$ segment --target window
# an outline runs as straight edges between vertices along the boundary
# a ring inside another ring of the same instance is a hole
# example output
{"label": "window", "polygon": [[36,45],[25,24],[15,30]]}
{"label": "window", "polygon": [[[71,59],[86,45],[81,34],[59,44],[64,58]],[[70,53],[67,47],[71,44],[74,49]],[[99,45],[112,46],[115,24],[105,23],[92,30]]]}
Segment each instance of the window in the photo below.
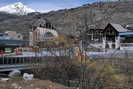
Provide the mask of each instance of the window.
{"label": "window", "polygon": [[53,37],[55,36],[50,32],[46,32],[44,35],[44,38]]}
{"label": "window", "polygon": [[18,38],[21,38],[20,34],[19,36],[18,34]]}

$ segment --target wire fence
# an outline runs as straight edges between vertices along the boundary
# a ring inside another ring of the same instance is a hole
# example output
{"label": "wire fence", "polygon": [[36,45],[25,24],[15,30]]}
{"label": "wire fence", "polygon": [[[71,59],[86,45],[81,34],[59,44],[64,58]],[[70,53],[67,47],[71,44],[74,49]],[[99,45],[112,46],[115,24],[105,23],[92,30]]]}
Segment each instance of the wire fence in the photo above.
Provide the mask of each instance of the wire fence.
{"label": "wire fence", "polygon": [[[7,65],[19,65],[23,64],[31,66],[31,70],[35,75],[38,78],[43,79],[47,79],[52,81],[55,82],[63,84],[69,87],[73,87],[81,89],[104,89],[105,82],[102,80],[101,79],[100,75],[96,75],[97,73],[101,73],[103,72],[102,68],[106,68],[107,67],[102,67],[100,70],[99,68],[107,64],[113,66],[113,70],[117,71],[117,73],[123,73],[129,76],[130,74],[131,76],[133,72],[132,65],[132,59],[130,59],[128,53],[133,53],[126,51],[122,53],[125,55],[123,58],[115,58],[111,57],[111,55],[118,55],[116,50],[111,53],[110,56],[110,58],[102,58],[102,56],[97,58],[92,58],[88,57],[87,52],[82,51],[81,55],[74,55],[75,51],[74,52],[74,48],[41,48],[43,51],[31,53],[28,52],[20,55],[14,56],[1,56],[0,59],[0,66]],[[111,76],[109,71],[109,76],[108,75],[104,75],[104,77],[108,76],[108,77]],[[132,84],[133,81],[132,78],[129,84]],[[133,87],[129,88],[125,88],[127,89],[132,89]],[[80,59],[81,59],[81,61],[77,60]],[[93,65],[94,67],[94,68],[92,67]],[[125,89],[124,88],[120,88],[123,89]],[[79,57],[74,57],[77,56]]]}

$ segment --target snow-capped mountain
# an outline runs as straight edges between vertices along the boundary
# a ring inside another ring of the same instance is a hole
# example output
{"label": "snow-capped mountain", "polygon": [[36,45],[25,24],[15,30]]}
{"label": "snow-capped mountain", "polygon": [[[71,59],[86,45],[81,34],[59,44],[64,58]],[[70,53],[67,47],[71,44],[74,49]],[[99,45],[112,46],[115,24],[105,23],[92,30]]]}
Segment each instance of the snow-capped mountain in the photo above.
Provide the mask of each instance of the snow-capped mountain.
{"label": "snow-capped mountain", "polygon": [[29,13],[35,12],[36,11],[26,6],[22,3],[20,2],[16,2],[18,3],[11,4],[0,8],[0,12],[4,12],[12,14],[23,15],[25,15]]}

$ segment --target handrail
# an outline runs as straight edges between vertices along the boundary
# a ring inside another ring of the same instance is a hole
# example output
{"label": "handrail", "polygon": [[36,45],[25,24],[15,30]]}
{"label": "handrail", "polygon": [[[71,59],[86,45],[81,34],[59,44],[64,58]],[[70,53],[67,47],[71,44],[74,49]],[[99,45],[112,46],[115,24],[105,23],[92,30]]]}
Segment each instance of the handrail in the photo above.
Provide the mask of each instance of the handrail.
{"label": "handrail", "polygon": [[133,46],[133,43],[120,43],[120,46]]}

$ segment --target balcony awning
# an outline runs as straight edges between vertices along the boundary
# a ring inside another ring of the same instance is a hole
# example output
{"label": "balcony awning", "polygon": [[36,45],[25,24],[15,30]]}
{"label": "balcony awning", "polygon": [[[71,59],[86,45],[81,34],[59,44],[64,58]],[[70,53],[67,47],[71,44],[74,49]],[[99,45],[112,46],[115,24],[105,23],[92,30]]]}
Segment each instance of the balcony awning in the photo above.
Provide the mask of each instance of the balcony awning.
{"label": "balcony awning", "polygon": [[0,46],[21,46],[28,43],[28,41],[20,40],[10,40],[0,39]]}
{"label": "balcony awning", "polygon": [[133,32],[122,32],[118,34],[120,35],[118,36],[124,36],[133,35]]}

